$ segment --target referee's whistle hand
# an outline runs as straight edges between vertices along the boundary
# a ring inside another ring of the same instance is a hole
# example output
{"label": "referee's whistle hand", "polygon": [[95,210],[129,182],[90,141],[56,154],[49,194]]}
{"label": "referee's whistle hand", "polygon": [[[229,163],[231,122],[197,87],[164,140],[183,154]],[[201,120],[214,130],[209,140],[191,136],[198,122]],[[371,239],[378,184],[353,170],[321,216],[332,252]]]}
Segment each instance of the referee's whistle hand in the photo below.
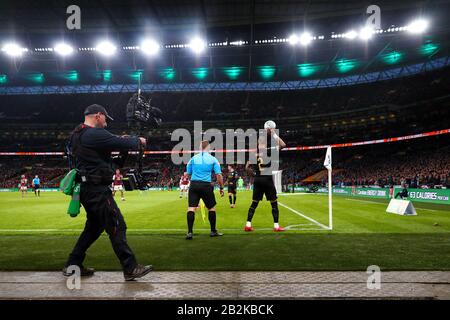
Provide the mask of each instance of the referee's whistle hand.
{"label": "referee's whistle hand", "polygon": [[222,198],[224,195],[224,190],[222,189],[220,189],[220,194]]}

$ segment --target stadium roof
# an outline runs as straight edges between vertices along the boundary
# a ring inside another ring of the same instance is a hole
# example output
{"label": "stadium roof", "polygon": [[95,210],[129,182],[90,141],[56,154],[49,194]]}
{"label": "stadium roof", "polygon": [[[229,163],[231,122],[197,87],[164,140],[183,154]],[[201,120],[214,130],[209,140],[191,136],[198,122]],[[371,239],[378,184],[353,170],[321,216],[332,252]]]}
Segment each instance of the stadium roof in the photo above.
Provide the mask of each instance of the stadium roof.
{"label": "stadium roof", "polygon": [[[11,41],[16,42],[28,50],[23,56],[15,59],[0,51],[0,87],[17,86],[124,84],[136,84],[141,75],[144,83],[170,83],[295,81],[363,74],[425,63],[430,60],[449,57],[450,21],[445,14],[450,11],[450,1],[378,1],[377,5],[381,8],[381,33],[369,41],[347,41],[333,36],[363,26],[368,16],[366,9],[371,3],[351,0],[335,1],[278,1],[256,0],[238,1],[200,0],[170,1],[154,0],[108,1],[102,0],[78,1],[77,5],[81,8],[81,30],[68,30],[66,26],[67,8],[72,1],[46,1],[46,7],[40,2],[26,0],[22,1],[1,1],[0,6],[0,47]],[[406,26],[412,19],[423,16],[431,20],[431,27],[426,34],[415,36],[399,31],[399,26]],[[149,36],[157,39],[162,47],[158,56],[149,58],[136,49],[142,39]],[[294,47],[287,44],[290,33],[310,30],[317,39],[307,47]],[[97,54],[95,46],[99,39],[110,39],[118,48],[115,56],[104,58]],[[195,35],[200,35],[208,41],[208,50],[196,55],[183,46]],[[73,45],[76,54],[66,59],[58,56],[54,50],[55,43],[62,40]],[[244,45],[231,45],[240,40]],[[225,43],[224,47],[215,45]]]}
{"label": "stadium roof", "polygon": [[[315,20],[344,17],[364,17],[366,7],[373,3],[357,0],[343,0],[339,1],[323,0],[283,0],[279,1],[261,0],[137,0],[124,1],[112,0],[81,0],[76,2],[82,11],[82,28],[79,32],[128,32],[141,31],[145,28],[155,28],[163,30],[178,30],[198,26],[207,28],[282,23],[309,22]],[[51,33],[64,31],[66,25],[67,7],[74,4],[72,0],[53,0],[45,1],[46,6],[40,1],[29,0],[11,1],[0,2],[0,23],[3,27],[0,34],[41,33]],[[420,14],[431,12],[446,11],[444,7],[448,7],[449,1],[435,0],[428,1],[416,0],[404,1],[380,0],[375,2],[382,10],[383,19],[389,19],[402,13],[411,13]]]}

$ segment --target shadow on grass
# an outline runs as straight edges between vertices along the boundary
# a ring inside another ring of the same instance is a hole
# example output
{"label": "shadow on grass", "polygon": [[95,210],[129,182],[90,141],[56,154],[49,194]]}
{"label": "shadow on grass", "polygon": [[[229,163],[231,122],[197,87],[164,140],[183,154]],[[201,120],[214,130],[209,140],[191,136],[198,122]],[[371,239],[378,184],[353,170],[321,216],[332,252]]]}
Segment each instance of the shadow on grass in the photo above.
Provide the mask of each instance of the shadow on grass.
{"label": "shadow on grass", "polygon": [[[156,271],[294,271],[365,270],[370,265],[378,265],[383,270],[450,270],[450,233],[439,233],[436,234],[269,234],[226,235],[220,238],[211,238],[206,234],[196,235],[193,241],[184,241],[184,236],[179,234],[153,235],[129,235],[128,240],[139,261],[145,264],[153,264]],[[0,259],[0,270],[6,271],[35,270],[60,270],[77,239],[75,235],[12,235],[0,237],[1,254]],[[94,267],[99,270],[120,270],[120,265],[112,250],[108,237],[104,235],[88,251],[85,265]]]}

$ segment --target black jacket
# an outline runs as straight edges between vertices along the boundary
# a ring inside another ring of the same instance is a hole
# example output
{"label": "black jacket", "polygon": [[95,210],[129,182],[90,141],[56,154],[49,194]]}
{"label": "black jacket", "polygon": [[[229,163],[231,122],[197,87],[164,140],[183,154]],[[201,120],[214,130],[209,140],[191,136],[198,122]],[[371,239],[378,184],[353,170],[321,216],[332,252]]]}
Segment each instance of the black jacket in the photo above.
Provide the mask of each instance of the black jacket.
{"label": "black jacket", "polygon": [[102,128],[96,128],[90,127],[84,124],[80,124],[73,132],[70,138],[70,144],[73,155],[75,159],[75,166],[81,173],[85,173],[91,175],[100,175],[106,177],[110,176],[112,179],[113,171],[113,163],[111,155],[111,151],[117,151],[138,150],[140,143],[139,138],[135,136],[125,137],[114,135]]}

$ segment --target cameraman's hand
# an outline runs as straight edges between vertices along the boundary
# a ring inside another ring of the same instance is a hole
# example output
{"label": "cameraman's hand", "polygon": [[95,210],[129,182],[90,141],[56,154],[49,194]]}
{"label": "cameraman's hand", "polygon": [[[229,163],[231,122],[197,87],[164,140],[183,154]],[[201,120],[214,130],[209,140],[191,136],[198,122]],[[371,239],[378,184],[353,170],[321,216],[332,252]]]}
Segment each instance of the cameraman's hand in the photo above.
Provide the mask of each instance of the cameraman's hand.
{"label": "cameraman's hand", "polygon": [[146,139],[142,137],[139,137],[140,143],[141,146],[145,148],[147,143]]}

